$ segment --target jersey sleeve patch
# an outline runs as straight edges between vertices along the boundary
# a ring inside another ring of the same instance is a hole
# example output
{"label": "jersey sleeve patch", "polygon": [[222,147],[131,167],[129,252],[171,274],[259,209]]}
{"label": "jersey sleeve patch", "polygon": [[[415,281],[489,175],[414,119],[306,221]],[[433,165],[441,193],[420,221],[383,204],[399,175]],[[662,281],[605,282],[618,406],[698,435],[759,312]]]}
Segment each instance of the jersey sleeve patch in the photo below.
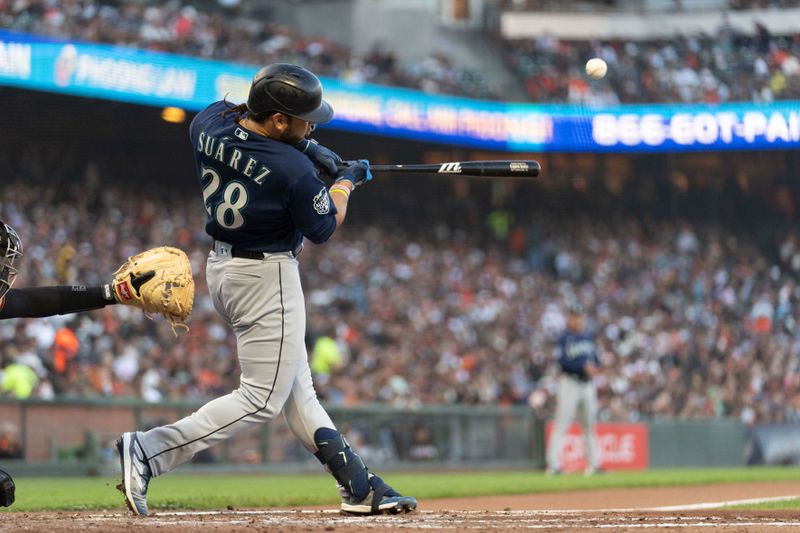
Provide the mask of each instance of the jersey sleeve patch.
{"label": "jersey sleeve patch", "polygon": [[319,193],[313,198],[313,207],[317,214],[322,215],[327,215],[330,211],[330,197],[326,188],[323,186]]}

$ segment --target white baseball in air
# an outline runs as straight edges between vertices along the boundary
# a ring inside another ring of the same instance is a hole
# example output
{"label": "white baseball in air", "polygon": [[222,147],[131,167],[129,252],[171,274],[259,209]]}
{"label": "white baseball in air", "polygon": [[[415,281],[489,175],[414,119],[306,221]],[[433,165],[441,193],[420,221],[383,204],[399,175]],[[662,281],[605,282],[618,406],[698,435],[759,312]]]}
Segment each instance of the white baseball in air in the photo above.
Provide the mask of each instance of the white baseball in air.
{"label": "white baseball in air", "polygon": [[607,64],[603,59],[599,58],[593,58],[588,60],[585,67],[586,74],[591,78],[596,80],[601,79],[606,75],[608,69]]}

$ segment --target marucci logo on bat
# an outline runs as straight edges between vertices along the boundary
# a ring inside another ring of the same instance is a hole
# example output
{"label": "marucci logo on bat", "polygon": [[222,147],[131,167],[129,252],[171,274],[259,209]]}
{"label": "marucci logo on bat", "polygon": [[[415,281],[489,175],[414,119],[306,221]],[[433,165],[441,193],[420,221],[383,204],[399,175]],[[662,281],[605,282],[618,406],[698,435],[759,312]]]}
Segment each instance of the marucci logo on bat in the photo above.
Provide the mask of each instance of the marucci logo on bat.
{"label": "marucci logo on bat", "polygon": [[462,173],[461,162],[450,162],[448,163],[444,163],[439,167],[438,173]]}
{"label": "marucci logo on bat", "polygon": [[529,171],[529,165],[525,162],[510,162],[509,166],[509,170],[513,172],[525,172]]}

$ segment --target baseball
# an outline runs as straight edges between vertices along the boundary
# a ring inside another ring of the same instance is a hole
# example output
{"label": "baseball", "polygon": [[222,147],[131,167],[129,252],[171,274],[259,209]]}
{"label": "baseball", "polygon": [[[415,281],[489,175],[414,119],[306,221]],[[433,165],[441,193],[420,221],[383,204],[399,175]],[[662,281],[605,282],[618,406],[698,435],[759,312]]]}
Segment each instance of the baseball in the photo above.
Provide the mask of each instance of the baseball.
{"label": "baseball", "polygon": [[593,58],[588,60],[585,67],[586,74],[593,79],[602,79],[606,75],[607,71],[607,64],[603,59],[599,58]]}

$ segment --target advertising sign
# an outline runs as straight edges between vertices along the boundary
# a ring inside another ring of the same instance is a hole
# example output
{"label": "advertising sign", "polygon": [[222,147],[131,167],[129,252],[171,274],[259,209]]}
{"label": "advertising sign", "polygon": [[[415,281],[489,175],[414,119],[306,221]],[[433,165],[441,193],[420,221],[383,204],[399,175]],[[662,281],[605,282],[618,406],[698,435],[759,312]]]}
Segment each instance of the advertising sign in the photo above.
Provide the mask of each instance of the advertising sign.
{"label": "advertising sign", "polygon": [[[647,425],[642,423],[597,423],[596,428],[596,434],[600,455],[600,466],[605,470],[643,470],[647,468],[649,463],[649,446]],[[583,471],[586,467],[585,442],[582,426],[576,423],[571,425],[564,440],[564,445],[561,452],[561,467],[564,472]],[[549,446],[554,424],[549,421],[545,427],[546,450]]]}

